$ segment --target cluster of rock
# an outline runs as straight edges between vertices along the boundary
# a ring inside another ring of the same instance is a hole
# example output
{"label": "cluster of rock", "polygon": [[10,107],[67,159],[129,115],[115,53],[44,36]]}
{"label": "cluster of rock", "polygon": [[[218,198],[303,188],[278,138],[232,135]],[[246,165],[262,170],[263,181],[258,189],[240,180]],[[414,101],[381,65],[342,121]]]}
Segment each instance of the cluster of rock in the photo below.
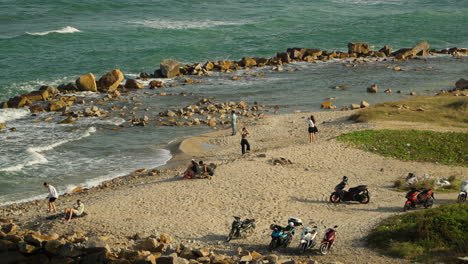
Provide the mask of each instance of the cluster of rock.
{"label": "cluster of rock", "polygon": [[[272,264],[281,263],[278,256],[273,254],[263,255],[255,251],[248,251],[238,247],[236,255],[231,256],[215,253],[211,248],[193,248],[180,244],[173,243],[171,237],[165,234],[148,236],[143,233],[138,233],[129,239],[132,245],[125,248],[111,248],[108,243],[113,237],[106,236],[86,235],[82,233],[74,233],[69,235],[45,234],[30,230],[22,230],[9,219],[0,219],[1,226],[0,237],[0,258],[4,264],[22,263],[49,264],[124,264],[197,264]],[[306,261],[290,260],[282,264],[319,264],[315,261]]]}
{"label": "cluster of rock", "polygon": [[229,61],[225,60],[217,61],[208,61],[203,64],[199,63],[187,64],[181,67],[179,62],[171,59],[164,60],[159,67],[153,74],[141,73],[139,78],[171,78],[176,76],[189,75],[205,75],[212,71],[219,72],[230,72],[243,69],[250,69],[256,67],[272,66],[272,70],[281,70],[281,65],[301,61],[312,62],[319,61],[328,61],[332,59],[365,58],[376,58],[393,57],[397,61],[409,59],[419,56],[426,56],[430,54],[450,54],[454,56],[468,55],[468,49],[454,48],[439,50],[431,49],[428,42],[423,41],[411,48],[403,48],[393,52],[391,47],[387,45],[377,51],[371,50],[370,46],[366,43],[348,43],[348,52],[330,51],[317,49],[301,48],[290,48],[285,52],[278,52],[275,57],[269,58],[263,58],[255,57],[253,58],[245,57],[238,61]]}
{"label": "cluster of rock", "polygon": [[167,110],[159,113],[158,125],[167,126],[189,126],[205,124],[211,127],[215,127],[218,125],[223,125],[232,123],[229,119],[231,111],[236,111],[237,115],[243,116],[249,118],[254,118],[263,119],[268,117],[261,111],[267,106],[256,103],[252,106],[251,106],[244,102],[231,102],[219,103],[213,102],[205,98],[200,100],[197,104],[178,109]]}

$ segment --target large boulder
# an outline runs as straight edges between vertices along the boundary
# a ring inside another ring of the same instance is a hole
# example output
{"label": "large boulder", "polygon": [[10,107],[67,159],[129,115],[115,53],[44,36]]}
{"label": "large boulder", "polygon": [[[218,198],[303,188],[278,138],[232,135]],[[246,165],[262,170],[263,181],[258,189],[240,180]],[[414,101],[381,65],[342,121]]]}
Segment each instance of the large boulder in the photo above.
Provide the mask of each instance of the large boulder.
{"label": "large boulder", "polygon": [[144,87],[144,85],[133,79],[127,79],[125,84],[124,87],[130,89],[140,89]]}
{"label": "large boulder", "polygon": [[398,59],[405,59],[417,56],[427,56],[430,46],[428,42],[424,41],[419,43],[412,48],[408,49],[409,48],[404,48],[394,52],[394,53],[391,54],[396,57]]}
{"label": "large boulder", "polygon": [[370,50],[369,45],[366,43],[352,42],[354,43],[348,43],[348,53],[351,54],[356,53],[354,54],[361,55],[365,55],[369,54]]}
{"label": "large boulder", "polygon": [[42,246],[47,242],[51,240],[55,240],[58,239],[59,236],[57,234],[49,235],[44,235],[36,233],[32,233],[26,236],[25,236],[24,240],[30,244],[37,246]]}
{"label": "large boulder", "polygon": [[252,67],[257,65],[257,61],[254,59],[246,57],[244,57],[239,63],[240,66],[245,67]]}
{"label": "large boulder", "polygon": [[61,100],[57,101],[50,101],[48,107],[48,111],[59,111],[67,107],[67,103]]}
{"label": "large boulder", "polygon": [[386,45],[380,49],[379,52],[383,52],[386,56],[390,56],[392,52],[392,48],[390,46]]}
{"label": "large boulder", "polygon": [[375,84],[371,85],[371,86],[367,88],[367,92],[370,93],[377,93],[378,91],[378,86]]}
{"label": "large boulder", "polygon": [[80,76],[75,82],[75,83],[79,90],[84,91],[88,91],[97,92],[97,86],[95,77],[93,73],[87,73],[87,74]]}
{"label": "large boulder", "polygon": [[170,59],[165,59],[164,61],[160,63],[160,68],[162,76],[162,77],[167,78],[171,78],[179,75],[180,73],[180,64],[178,61]]}
{"label": "large boulder", "polygon": [[124,77],[123,73],[118,69],[114,69],[114,70],[103,75],[97,82],[98,90],[102,92],[106,92],[115,90],[120,84],[123,81]]}
{"label": "large boulder", "polygon": [[291,61],[291,59],[288,53],[286,52],[279,52],[281,53],[277,53],[276,58],[277,58],[283,63],[290,63]]}
{"label": "large boulder", "polygon": [[456,91],[457,90],[464,90],[468,89],[468,80],[463,79],[459,79],[455,84]]}
{"label": "large boulder", "polygon": [[21,108],[25,106],[29,106],[32,105],[32,101],[26,97],[20,96],[15,96],[17,97],[10,98],[7,104],[9,108]]}
{"label": "large boulder", "polygon": [[288,50],[287,48],[287,53],[288,53],[290,58],[293,59],[302,60],[304,57],[306,50],[305,48],[289,48]]}

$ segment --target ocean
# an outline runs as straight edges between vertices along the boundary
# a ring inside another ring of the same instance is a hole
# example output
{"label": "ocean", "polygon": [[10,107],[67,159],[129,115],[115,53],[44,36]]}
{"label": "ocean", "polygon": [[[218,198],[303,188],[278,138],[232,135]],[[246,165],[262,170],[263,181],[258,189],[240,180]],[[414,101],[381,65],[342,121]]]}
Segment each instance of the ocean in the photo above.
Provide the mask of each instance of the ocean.
{"label": "ocean", "polygon": [[[435,1],[431,0],[380,0],[260,1],[151,1],[147,0],[131,1],[24,1],[2,0],[0,6],[0,102],[17,95],[38,89],[42,85],[55,85],[72,82],[82,74],[93,72],[97,77],[116,68],[121,69],[127,78],[135,78],[142,71],[152,73],[166,57],[186,63],[226,60],[238,60],[244,57],[270,57],[291,47],[317,48],[327,50],[347,51],[347,42],[367,42],[374,50],[388,44],[395,49],[412,46],[421,41],[428,41],[432,48],[468,47],[468,2],[464,0]],[[126,123],[128,118],[80,118],[75,125],[60,125],[56,123],[64,118],[52,113],[46,113],[32,116],[27,109],[0,109],[0,121],[17,130],[0,130],[0,205],[21,201],[46,198],[42,182],[48,181],[62,193],[76,186],[93,186],[104,180],[123,175],[143,167],[152,168],[165,164],[172,156],[165,146],[170,142],[209,131],[208,127],[158,127],[152,122],[146,127],[127,127],[117,130],[110,129]],[[268,68],[256,68],[253,72],[265,72],[264,76],[243,75],[244,71],[192,78],[201,82],[164,89],[175,93],[186,92],[189,96],[154,97],[155,92],[146,89],[135,93],[136,100],[152,110],[137,109],[135,115],[154,117],[163,109],[186,106],[206,97],[218,101],[242,101],[281,106],[281,112],[320,110],[320,103],[331,97],[336,97],[334,104],[340,106],[365,100],[371,103],[405,98],[411,90],[421,94],[433,94],[436,90],[452,88],[457,79],[468,77],[468,59],[448,56],[430,56],[426,59],[394,63],[385,61],[346,67],[337,62],[319,63],[295,63],[285,66],[284,72],[275,72]],[[364,89],[374,83],[381,89],[402,90],[402,94],[367,94]],[[98,100],[101,95],[89,93],[85,96],[87,101]],[[339,85],[348,85],[349,89],[331,89]],[[405,71],[392,71],[394,65],[402,67]],[[53,119],[48,122],[32,122],[43,120],[49,116]],[[231,80],[233,75],[242,75],[240,80]]]}

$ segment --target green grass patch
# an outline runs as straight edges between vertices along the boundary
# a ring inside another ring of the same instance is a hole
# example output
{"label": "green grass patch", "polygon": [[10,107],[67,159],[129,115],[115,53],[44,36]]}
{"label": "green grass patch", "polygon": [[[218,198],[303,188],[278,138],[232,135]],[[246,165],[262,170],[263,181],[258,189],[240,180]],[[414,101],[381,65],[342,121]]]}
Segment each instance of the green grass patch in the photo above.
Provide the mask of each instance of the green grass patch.
{"label": "green grass patch", "polygon": [[385,156],[407,161],[435,162],[448,165],[457,166],[468,166],[468,133],[448,132],[439,132],[419,130],[362,130],[340,135],[337,139],[358,148]]}
{"label": "green grass patch", "polygon": [[[377,104],[373,107],[361,110],[356,114],[352,116],[352,119],[359,122],[380,121],[393,121],[416,122],[422,122],[447,127],[468,128],[468,96],[453,96],[453,94],[448,95],[432,96],[419,96],[397,101],[391,101]],[[418,111],[418,109],[424,109],[424,111]]]}
{"label": "green grass patch", "polygon": [[461,204],[446,204],[433,209],[422,210],[391,217],[385,220],[376,227],[370,234],[368,238],[368,243],[382,253],[390,256],[428,263],[440,261],[447,261],[450,263],[454,263],[457,257],[465,256],[468,251],[468,203]]}

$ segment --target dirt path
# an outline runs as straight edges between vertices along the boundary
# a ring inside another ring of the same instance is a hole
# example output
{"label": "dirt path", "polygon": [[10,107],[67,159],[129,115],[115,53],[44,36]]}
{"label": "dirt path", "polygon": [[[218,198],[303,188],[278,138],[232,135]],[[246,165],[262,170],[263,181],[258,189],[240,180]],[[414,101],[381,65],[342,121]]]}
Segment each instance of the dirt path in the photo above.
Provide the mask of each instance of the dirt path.
{"label": "dirt path", "polygon": [[[90,215],[69,224],[58,221],[38,223],[44,231],[57,232],[89,232],[101,234],[110,234],[115,237],[114,242],[124,246],[129,244],[119,238],[141,232],[152,234],[165,233],[170,234],[178,240],[194,246],[209,245],[222,252],[233,252],[239,247],[254,249],[265,254],[270,238],[269,224],[276,223],[285,225],[288,217],[299,217],[308,225],[312,221],[322,227],[319,239],[323,236],[323,225],[339,225],[336,248],[330,255],[320,256],[315,252],[308,252],[308,258],[320,261],[340,261],[346,263],[406,263],[402,261],[382,256],[366,247],[365,238],[374,225],[386,217],[401,213],[404,202],[404,194],[390,190],[394,178],[413,172],[419,175],[426,172],[443,177],[454,175],[468,175],[468,169],[425,163],[398,161],[348,147],[334,140],[339,134],[355,130],[371,128],[372,124],[357,124],[346,120],[351,112],[322,112],[317,114],[319,133],[316,144],[307,144],[305,114],[293,114],[278,116],[261,121],[256,125],[250,126],[252,153],[240,156],[240,136],[227,136],[221,133],[209,138],[208,143],[218,145],[203,152],[186,150],[206,161],[220,164],[213,180],[181,180],[170,174],[147,179],[139,183],[90,194],[82,199]],[[344,175],[348,176],[350,187],[362,184],[367,184],[371,194],[371,202],[366,205],[353,203],[333,204],[328,202],[331,191]],[[258,227],[254,235],[246,239],[224,243],[233,215],[244,217],[257,217]],[[39,207],[18,217],[24,220],[37,213],[40,220],[46,214]],[[271,159],[283,157],[292,161],[292,165],[272,165]],[[456,199],[456,194],[435,195],[438,203]],[[296,256],[293,248],[276,252],[281,255]],[[291,247],[297,247],[297,234]],[[263,153],[267,157],[258,157]]]}

